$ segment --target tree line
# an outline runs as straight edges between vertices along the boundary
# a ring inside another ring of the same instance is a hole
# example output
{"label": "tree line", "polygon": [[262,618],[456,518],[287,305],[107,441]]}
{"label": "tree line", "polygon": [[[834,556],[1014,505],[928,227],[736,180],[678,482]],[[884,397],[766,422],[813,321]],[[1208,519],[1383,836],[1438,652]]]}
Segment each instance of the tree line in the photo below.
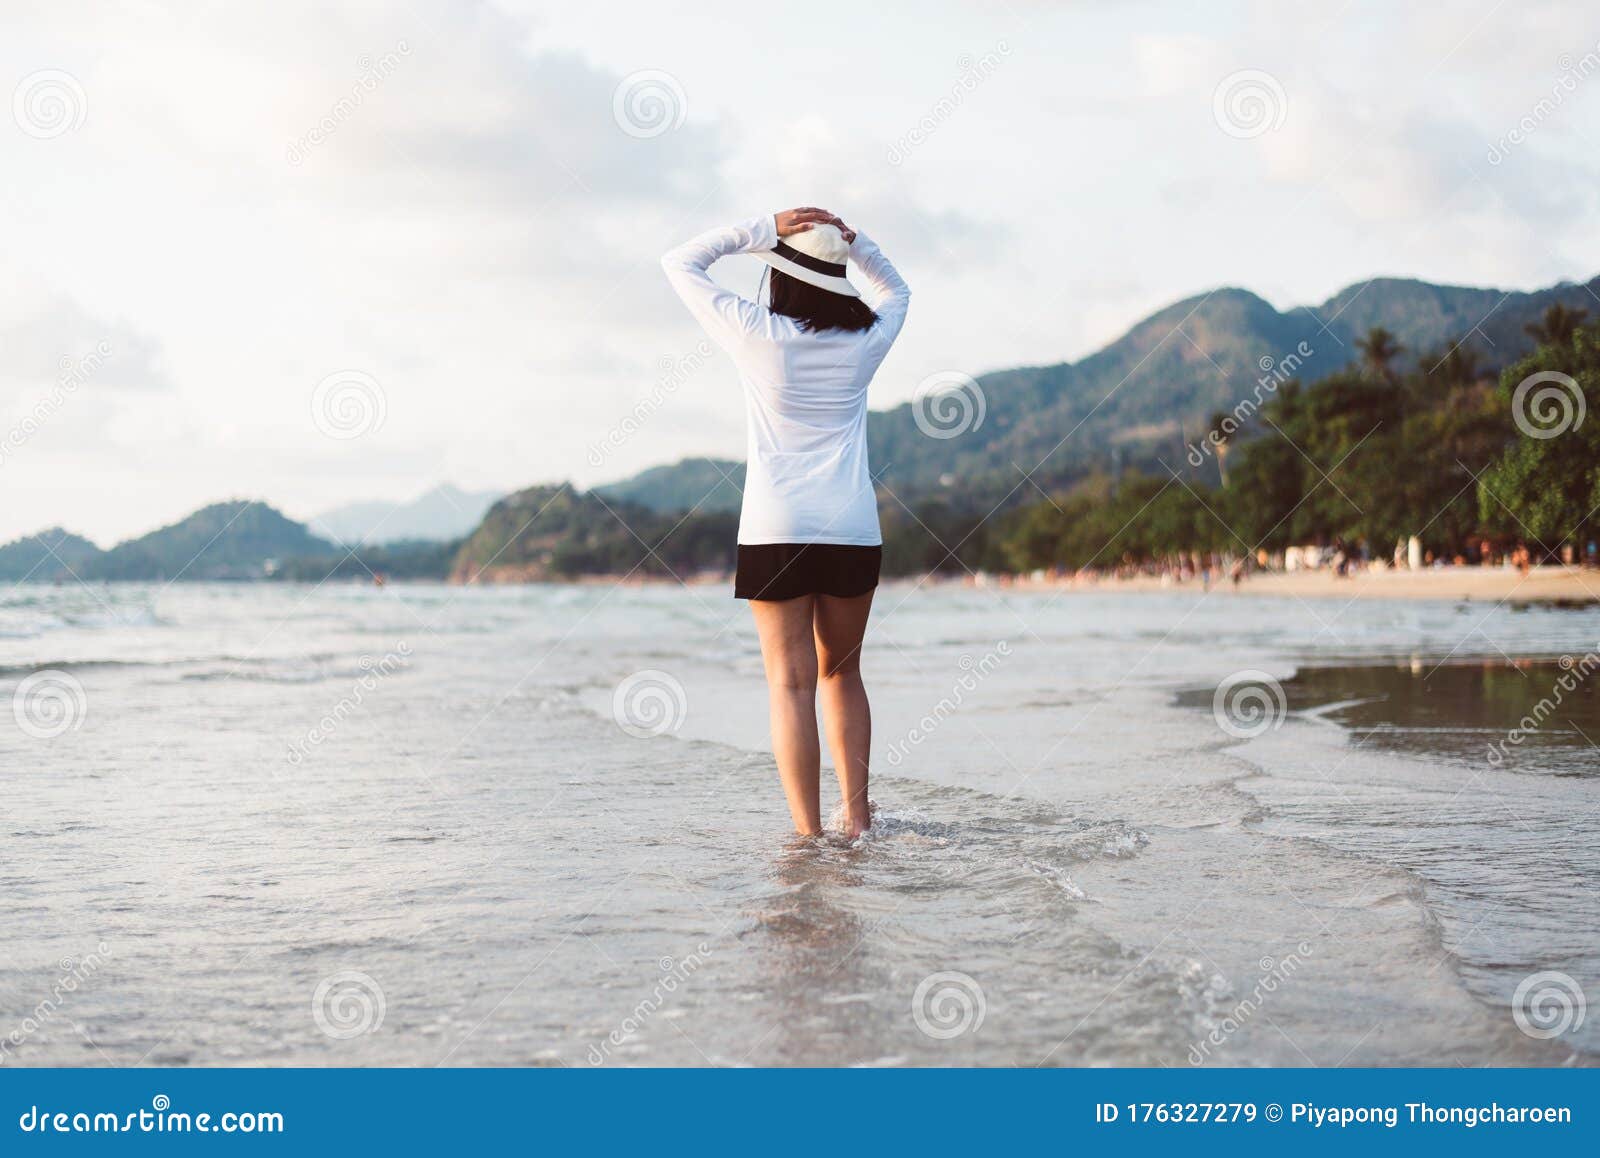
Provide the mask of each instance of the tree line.
{"label": "tree line", "polygon": [[1391,332],[1375,327],[1361,340],[1352,365],[1310,386],[1288,379],[1246,415],[1219,411],[1202,440],[1154,471],[1092,475],[1059,492],[995,513],[938,502],[885,510],[885,566],[891,573],[1141,569],[1186,556],[1255,558],[1314,543],[1382,557],[1413,535],[1434,558],[1474,562],[1525,547],[1532,562],[1593,559],[1600,512],[1600,418],[1588,413],[1600,408],[1600,327],[1583,325],[1587,312],[1555,305],[1529,330],[1538,346],[1496,379],[1484,370],[1482,357],[1465,342],[1421,354],[1410,371],[1397,368],[1405,351]]}

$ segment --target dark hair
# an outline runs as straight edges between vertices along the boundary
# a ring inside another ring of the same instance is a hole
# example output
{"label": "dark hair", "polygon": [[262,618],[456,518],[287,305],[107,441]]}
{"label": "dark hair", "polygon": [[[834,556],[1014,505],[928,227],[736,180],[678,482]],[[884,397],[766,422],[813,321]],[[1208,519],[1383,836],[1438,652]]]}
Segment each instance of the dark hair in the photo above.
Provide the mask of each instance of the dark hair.
{"label": "dark hair", "polygon": [[863,300],[825,290],[769,267],[769,308],[775,313],[795,319],[802,331],[809,332],[833,329],[858,331],[870,328],[878,319],[874,312]]}

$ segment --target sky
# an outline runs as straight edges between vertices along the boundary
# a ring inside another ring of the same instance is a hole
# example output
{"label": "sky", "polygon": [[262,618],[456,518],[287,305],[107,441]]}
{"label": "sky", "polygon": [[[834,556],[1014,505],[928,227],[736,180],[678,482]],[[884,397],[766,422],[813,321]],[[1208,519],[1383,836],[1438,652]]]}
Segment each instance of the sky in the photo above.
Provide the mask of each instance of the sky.
{"label": "sky", "polygon": [[[910,320],[872,388],[875,407],[906,401],[927,377],[1078,359],[1166,304],[1225,284],[1247,287],[1284,309],[1380,274],[1521,290],[1600,274],[1600,8],[1585,2],[1233,3],[563,4],[413,0],[390,3],[53,3],[8,7],[0,68],[12,115],[0,114],[0,253],[0,542],[58,524],[109,546],[224,498],[260,498],[301,519],[354,499],[406,499],[446,481],[477,491],[572,480],[586,487],[693,454],[743,457],[743,406],[727,359],[699,352],[701,337],[659,273],[658,255],[695,232],[796,205],[821,204],[872,234],[914,288]],[[747,257],[719,264],[717,278],[750,293],[757,266]]]}

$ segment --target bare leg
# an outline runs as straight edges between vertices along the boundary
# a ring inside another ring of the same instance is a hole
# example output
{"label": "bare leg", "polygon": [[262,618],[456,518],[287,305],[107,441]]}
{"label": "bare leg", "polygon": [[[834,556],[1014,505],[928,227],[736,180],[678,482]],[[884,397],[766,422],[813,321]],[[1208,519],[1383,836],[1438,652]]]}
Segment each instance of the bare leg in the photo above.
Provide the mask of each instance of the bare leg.
{"label": "bare leg", "polygon": [[844,807],[844,832],[853,839],[872,825],[868,803],[868,777],[871,741],[870,709],[860,672],[860,653],[873,595],[869,593],[852,599],[818,595],[814,626],[824,720]]}
{"label": "bare leg", "polygon": [[752,600],[750,604],[759,634],[768,686],[771,736],[778,769],[796,831],[802,835],[820,835],[822,828],[819,797],[820,751],[816,712],[817,656],[812,637],[814,596],[806,596],[781,602]]}

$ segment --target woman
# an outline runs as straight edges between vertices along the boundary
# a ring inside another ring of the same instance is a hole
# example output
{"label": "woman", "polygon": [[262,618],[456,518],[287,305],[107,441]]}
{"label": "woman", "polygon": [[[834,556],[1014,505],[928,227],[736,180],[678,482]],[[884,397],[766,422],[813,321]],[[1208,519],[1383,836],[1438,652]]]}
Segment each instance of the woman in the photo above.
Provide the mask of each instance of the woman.
{"label": "woman", "polygon": [[[902,327],[911,294],[904,282],[871,240],[824,210],[808,206],[702,234],[662,258],[669,281],[704,329],[733,358],[743,382],[747,417],[747,470],[739,532],[735,597],[749,600],[759,634],[768,684],[773,748],[795,829],[804,836],[821,834],[817,688],[841,791],[843,832],[852,840],[871,826],[867,790],[871,731],[869,707],[859,670],[860,649],[881,564],[881,535],[866,446],[867,389],[871,379]],[[707,270],[719,257],[749,252],[770,266],[769,304],[765,308],[713,283]],[[870,290],[870,305],[846,278],[846,257],[854,259]]]}

